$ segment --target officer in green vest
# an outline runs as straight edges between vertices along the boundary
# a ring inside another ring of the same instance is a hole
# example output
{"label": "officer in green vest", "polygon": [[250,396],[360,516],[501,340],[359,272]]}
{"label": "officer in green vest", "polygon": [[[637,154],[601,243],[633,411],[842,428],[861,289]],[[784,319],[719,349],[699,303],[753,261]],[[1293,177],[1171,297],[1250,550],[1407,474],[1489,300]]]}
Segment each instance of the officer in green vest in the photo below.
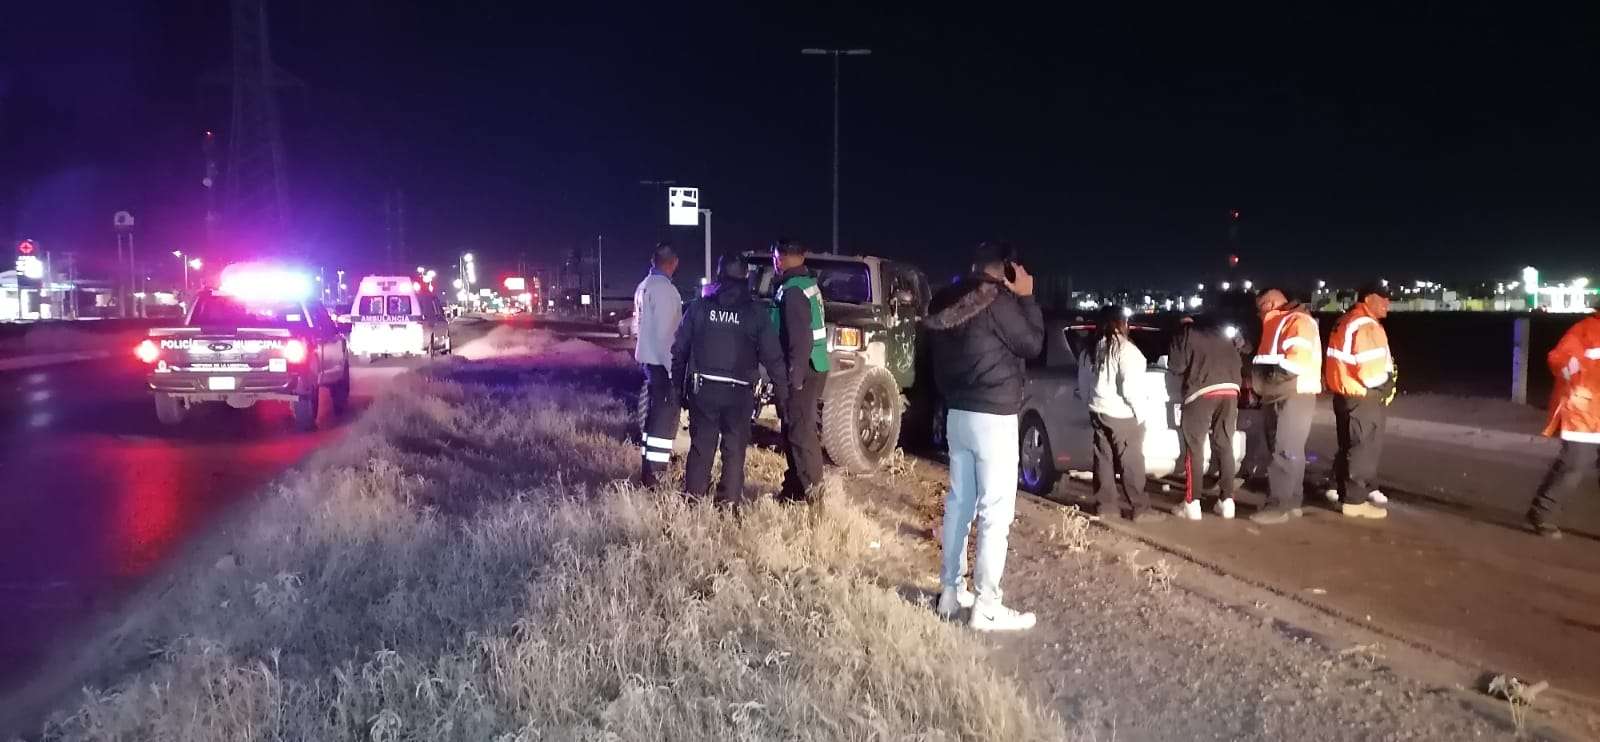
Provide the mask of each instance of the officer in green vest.
{"label": "officer in green vest", "polygon": [[817,280],[806,267],[804,246],[796,242],[780,240],[772,246],[772,257],[778,283],[775,292],[774,320],[778,326],[789,377],[790,391],[786,414],[782,421],[788,467],[780,494],[781,499],[816,501],[820,496],[824,462],[818,422],[819,406],[829,369],[823,299]]}

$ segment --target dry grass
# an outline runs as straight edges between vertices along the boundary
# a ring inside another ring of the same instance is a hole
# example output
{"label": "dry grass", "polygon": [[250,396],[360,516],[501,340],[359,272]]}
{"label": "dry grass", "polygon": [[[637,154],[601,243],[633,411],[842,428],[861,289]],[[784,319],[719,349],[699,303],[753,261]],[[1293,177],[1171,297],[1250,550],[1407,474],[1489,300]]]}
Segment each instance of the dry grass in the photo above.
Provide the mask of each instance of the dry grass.
{"label": "dry grass", "polygon": [[765,502],[737,517],[616,482],[632,472],[638,451],[625,441],[630,416],[603,374],[542,373],[511,364],[479,365],[447,371],[449,378],[402,380],[336,448],[319,456],[239,535],[232,560],[175,590],[146,636],[159,651],[143,667],[52,718],[45,739],[210,740],[233,739],[355,740],[1050,739],[1061,737],[1059,725],[1022,700],[1018,686],[989,669],[975,640],[876,584],[870,544],[887,536],[850,504],[833,497],[820,513]]}
{"label": "dry grass", "polygon": [[1068,506],[1061,512],[1059,521],[1048,528],[1047,536],[1051,542],[1060,544],[1072,553],[1082,553],[1087,551],[1094,541],[1094,535],[1089,517],[1076,506]]}
{"label": "dry grass", "polygon": [[1147,588],[1153,592],[1170,593],[1177,570],[1163,558],[1159,558],[1149,564],[1140,564],[1137,557],[1143,549],[1134,549],[1121,555],[1118,559],[1135,575],[1145,580]]}
{"label": "dry grass", "polygon": [[913,478],[916,466],[916,459],[908,455],[903,448],[896,447],[884,465],[883,470],[889,481],[897,483],[903,480]]}

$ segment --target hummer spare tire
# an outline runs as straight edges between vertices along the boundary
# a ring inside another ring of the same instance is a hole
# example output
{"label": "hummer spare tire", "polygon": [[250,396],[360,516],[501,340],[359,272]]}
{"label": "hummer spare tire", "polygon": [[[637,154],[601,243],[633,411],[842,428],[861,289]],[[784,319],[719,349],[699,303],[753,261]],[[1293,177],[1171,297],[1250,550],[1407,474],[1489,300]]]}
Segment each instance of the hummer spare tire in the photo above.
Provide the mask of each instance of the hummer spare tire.
{"label": "hummer spare tire", "polygon": [[868,367],[857,372],[828,379],[824,394],[821,422],[823,446],[830,459],[836,464],[854,472],[862,473],[874,471],[895,449],[899,436],[902,412],[901,394],[893,376],[886,368]]}

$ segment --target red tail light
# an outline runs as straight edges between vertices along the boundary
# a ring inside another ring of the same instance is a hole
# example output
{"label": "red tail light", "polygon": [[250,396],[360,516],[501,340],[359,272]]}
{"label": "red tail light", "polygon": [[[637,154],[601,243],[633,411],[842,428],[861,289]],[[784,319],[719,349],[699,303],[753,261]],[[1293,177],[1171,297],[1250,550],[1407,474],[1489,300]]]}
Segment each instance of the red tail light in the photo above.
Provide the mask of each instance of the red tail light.
{"label": "red tail light", "polygon": [[282,356],[289,363],[297,364],[305,361],[307,357],[307,347],[304,341],[297,339],[289,339],[283,347]]}
{"label": "red tail light", "polygon": [[135,349],[136,356],[143,362],[147,364],[154,364],[159,358],[160,354],[160,350],[153,340],[147,338],[137,345]]}

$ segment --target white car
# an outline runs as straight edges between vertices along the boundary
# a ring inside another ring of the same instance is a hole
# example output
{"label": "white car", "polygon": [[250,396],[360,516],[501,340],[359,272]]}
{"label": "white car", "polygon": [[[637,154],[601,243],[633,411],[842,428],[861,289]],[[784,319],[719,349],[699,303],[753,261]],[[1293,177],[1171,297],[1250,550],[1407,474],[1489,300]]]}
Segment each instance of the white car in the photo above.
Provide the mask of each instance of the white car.
{"label": "white car", "polygon": [[[1093,437],[1086,397],[1077,387],[1078,355],[1093,340],[1095,324],[1082,322],[1048,321],[1046,325],[1044,353],[1030,365],[1019,426],[1020,443],[1019,484],[1025,490],[1042,494],[1053,489],[1061,474],[1071,471],[1093,471]],[[1144,418],[1152,421],[1146,429],[1143,450],[1148,477],[1166,477],[1182,468],[1182,444],[1178,424],[1181,412],[1178,377],[1167,372],[1163,344],[1155,329],[1136,325],[1130,329],[1134,340],[1148,358],[1158,359],[1148,366]],[[1242,463],[1246,447],[1246,432],[1238,431],[1234,438],[1234,456]]]}

